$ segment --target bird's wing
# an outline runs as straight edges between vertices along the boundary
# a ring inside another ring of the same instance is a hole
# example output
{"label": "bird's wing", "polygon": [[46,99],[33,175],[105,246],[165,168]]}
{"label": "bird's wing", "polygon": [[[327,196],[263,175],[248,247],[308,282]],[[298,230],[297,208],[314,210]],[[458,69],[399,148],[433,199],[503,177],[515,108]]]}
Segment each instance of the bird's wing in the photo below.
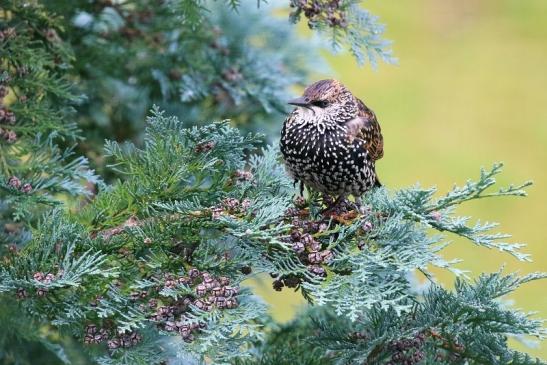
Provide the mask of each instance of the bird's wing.
{"label": "bird's wing", "polygon": [[374,112],[367,107],[361,100],[357,99],[359,107],[359,116],[345,123],[349,135],[353,138],[357,138],[362,139],[365,143],[365,147],[372,160],[375,161],[383,157],[383,137],[381,133],[381,129]]}

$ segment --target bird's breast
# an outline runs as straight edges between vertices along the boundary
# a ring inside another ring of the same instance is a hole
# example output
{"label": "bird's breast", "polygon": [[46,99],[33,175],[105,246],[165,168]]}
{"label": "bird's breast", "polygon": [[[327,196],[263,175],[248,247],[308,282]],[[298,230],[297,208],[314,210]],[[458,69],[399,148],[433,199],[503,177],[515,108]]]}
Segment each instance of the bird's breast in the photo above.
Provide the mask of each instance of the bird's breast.
{"label": "bird's breast", "polygon": [[309,123],[301,121],[293,121],[284,125],[280,145],[288,172],[296,179],[300,180],[318,190],[329,193],[360,192],[365,191],[368,186],[372,186],[375,178],[374,166],[366,149],[364,140],[356,138],[350,138],[347,129],[343,126],[324,123],[324,128],[318,123]]}
{"label": "bird's breast", "polygon": [[351,153],[351,143],[347,137],[344,127],[322,122],[308,123],[310,122],[295,122],[291,123],[286,123],[283,129],[281,139],[281,151],[288,165],[297,165],[299,170],[308,171],[328,170]]}

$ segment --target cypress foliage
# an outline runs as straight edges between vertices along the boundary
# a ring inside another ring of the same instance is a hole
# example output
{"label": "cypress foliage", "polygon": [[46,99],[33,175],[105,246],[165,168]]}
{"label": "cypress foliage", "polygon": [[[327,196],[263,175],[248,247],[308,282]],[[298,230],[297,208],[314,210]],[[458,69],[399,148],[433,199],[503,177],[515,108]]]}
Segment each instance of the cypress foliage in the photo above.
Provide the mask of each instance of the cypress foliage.
{"label": "cypress foliage", "polygon": [[[530,259],[519,244],[502,242],[509,236],[492,232],[496,224],[472,224],[454,211],[461,204],[486,197],[523,196],[529,183],[501,188],[494,187],[501,163],[480,172],[479,177],[437,198],[436,190],[415,187],[394,191],[382,187],[365,195],[362,210],[348,205],[329,215],[322,214],[324,203],[315,191],[299,197],[281,165],[277,149],[252,131],[282,116],[284,99],[293,84],[304,83],[319,66],[314,46],[301,40],[288,23],[278,19],[264,3],[240,4],[238,0],[213,3],[193,0],[135,1],[29,1],[0,0],[0,224],[0,328],[0,363],[46,363],[159,364],[168,362],[186,364],[539,364],[543,362],[507,347],[508,336],[545,337],[541,321],[505,305],[499,298],[544,275],[484,274],[473,283],[440,254],[447,243],[440,234],[447,232],[464,237],[473,244],[505,252],[524,262]],[[289,1],[292,22],[306,17],[309,26],[328,36],[335,46],[349,48],[359,62],[393,61],[387,42],[381,39],[382,25],[354,1]],[[269,274],[275,290],[297,289],[310,303],[310,308],[282,327],[267,317],[265,304],[241,283],[257,274]],[[441,289],[429,271],[434,266],[456,273],[455,290]],[[422,275],[431,283],[426,290],[416,290],[415,275]],[[108,180],[104,181],[91,169],[88,157]]]}

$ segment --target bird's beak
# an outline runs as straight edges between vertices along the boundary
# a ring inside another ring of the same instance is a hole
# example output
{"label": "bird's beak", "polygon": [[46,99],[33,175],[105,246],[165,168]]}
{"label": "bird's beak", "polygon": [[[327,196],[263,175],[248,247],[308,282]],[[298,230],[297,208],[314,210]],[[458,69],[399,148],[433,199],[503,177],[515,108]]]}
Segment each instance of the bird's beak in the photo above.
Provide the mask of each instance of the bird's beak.
{"label": "bird's beak", "polygon": [[307,102],[305,97],[299,97],[288,101],[288,104],[294,105],[296,106],[307,107],[309,106],[309,102]]}

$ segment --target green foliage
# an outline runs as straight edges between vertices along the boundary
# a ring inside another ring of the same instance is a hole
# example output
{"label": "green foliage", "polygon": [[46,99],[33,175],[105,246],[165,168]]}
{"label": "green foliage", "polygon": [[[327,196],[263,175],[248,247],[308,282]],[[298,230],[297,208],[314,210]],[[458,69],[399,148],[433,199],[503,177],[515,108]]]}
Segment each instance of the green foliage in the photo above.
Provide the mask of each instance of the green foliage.
{"label": "green foliage", "polygon": [[330,37],[332,50],[339,51],[346,46],[359,64],[363,65],[368,62],[373,68],[377,67],[379,58],[386,63],[396,63],[397,59],[393,57],[390,47],[392,43],[381,38],[385,30],[385,25],[378,22],[378,18],[360,6],[361,0],[290,0],[291,7],[296,9],[290,15],[291,21],[295,23],[301,20],[303,14],[308,20],[307,24],[310,29],[316,29]]}
{"label": "green foliage", "polygon": [[262,343],[258,343],[251,359],[237,359],[232,363],[235,365],[249,365],[253,364],[268,365],[290,365],[296,363],[306,365],[328,365],[332,364],[332,360],[321,347],[309,346],[309,340],[310,336],[316,333],[317,329],[313,317],[309,314],[320,311],[319,307],[315,309],[300,313],[295,320],[287,324],[281,325],[270,323],[271,329],[266,338]]}
{"label": "green foliage", "polygon": [[[3,325],[3,329],[9,329],[9,331],[4,330],[0,332],[0,363],[5,364],[36,364],[36,359],[41,359],[42,363],[55,364],[70,364],[69,359],[63,347],[56,341],[53,333],[43,333],[46,331],[36,331],[36,324],[34,320],[20,311],[15,300],[3,298],[1,302],[0,321]],[[65,346],[69,343],[64,343]]]}
{"label": "green foliage", "polygon": [[[256,139],[251,136],[244,138],[224,121],[200,128],[184,129],[176,118],[166,118],[156,111],[149,121],[143,149],[130,145],[121,146],[111,141],[107,146],[107,153],[114,158],[114,166],[126,179],[101,193],[78,214],[72,215],[56,210],[44,217],[42,222],[34,231],[31,241],[21,252],[10,257],[8,265],[2,267],[0,291],[15,294],[22,300],[22,306],[38,320],[52,324],[85,341],[91,324],[108,332],[100,342],[110,341],[110,357],[102,363],[139,363],[161,358],[158,339],[159,333],[169,332],[170,320],[153,319],[158,309],[149,303],[154,300],[160,308],[184,308],[184,316],[174,315],[172,321],[204,324],[199,336],[186,347],[186,352],[220,360],[242,355],[249,339],[261,336],[259,319],[265,308],[244,290],[238,292],[236,306],[224,310],[220,307],[204,310],[199,308],[196,283],[176,279],[188,274],[192,266],[217,277],[227,277],[235,288],[244,277],[229,260],[212,262],[211,258],[229,254],[230,246],[222,248],[212,242],[218,235],[215,222],[195,211],[195,218],[168,215],[158,208],[161,203],[178,200],[195,206],[217,202],[224,197],[232,181],[232,173],[244,165],[244,152]],[[138,338],[139,346],[122,351],[116,347],[117,334],[132,333],[142,331]],[[146,301],[134,298],[135,293],[146,297]],[[236,267],[246,263],[237,261]],[[190,295],[192,302],[184,302]]]}
{"label": "green foliage", "polygon": [[546,333],[541,321],[530,319],[529,315],[507,308],[495,299],[513,290],[523,283],[545,277],[543,274],[532,274],[519,278],[514,275],[503,276],[499,273],[482,275],[473,285],[458,278],[454,292],[450,292],[436,285],[418,298],[418,302],[413,303],[412,310],[399,317],[390,309],[383,309],[379,306],[374,306],[354,323],[341,321],[337,318],[324,314],[313,317],[321,334],[311,339],[311,344],[318,346],[326,351],[334,351],[338,360],[332,363],[397,363],[397,357],[405,356],[410,358],[417,353],[412,363],[456,364],[460,363],[479,364],[538,364],[543,362],[537,359],[532,359],[507,347],[507,336],[525,334],[536,336],[542,338]]}
{"label": "green foliage", "polygon": [[[310,362],[311,353],[304,351],[307,341],[319,341],[317,356],[328,364],[331,360],[328,351],[335,351],[340,362],[371,363],[387,360],[394,354],[394,344],[420,333],[425,337],[400,356],[421,351],[421,359],[431,358],[453,363],[453,357],[477,363],[514,359],[531,364],[524,356],[506,348],[507,335],[528,335],[541,338],[546,334],[540,323],[519,312],[506,309],[495,299],[512,291],[525,282],[543,277],[540,273],[520,278],[498,274],[482,276],[474,286],[459,278],[453,293],[434,285],[423,297],[414,291],[409,277],[417,270],[428,274],[428,265],[452,268],[439,254],[440,237],[429,237],[429,228],[458,233],[451,222],[460,220],[449,206],[485,196],[525,194],[520,187],[486,193],[500,167],[481,173],[478,182],[468,182],[465,188],[456,188],[436,201],[430,189],[409,188],[391,194],[381,188],[367,195],[361,213],[351,210],[328,216],[319,213],[321,202],[312,195],[294,209],[292,185],[278,162],[276,149],[269,148],[250,158],[245,171],[246,156],[260,140],[251,135],[243,137],[225,122],[187,128],[175,117],[166,117],[156,108],[148,121],[143,147],[108,142],[105,148],[114,168],[124,179],[98,193],[94,200],[75,213],[54,210],[34,230],[31,243],[2,266],[0,291],[18,296],[22,307],[35,320],[58,327],[85,342],[98,343],[88,349],[102,364],[160,362],[170,354],[159,351],[167,335],[176,334],[183,354],[198,361],[239,362],[255,351],[264,351],[263,364],[297,358]],[[289,351],[283,348],[287,343],[283,334],[260,343],[265,328],[264,305],[245,289],[221,299],[238,298],[230,307],[217,306],[214,290],[231,291],[252,274],[272,272],[281,286],[297,287],[316,306],[330,308],[328,318],[291,325],[316,326],[324,337],[302,337],[302,347]],[[484,239],[483,226],[468,226],[462,235],[479,244],[513,253],[517,258],[525,259],[516,246]],[[292,248],[299,241],[318,246],[314,251],[330,254],[319,260],[310,258],[311,250],[301,255]],[[211,276],[215,280],[230,280],[231,286],[204,289]],[[183,328],[193,323],[202,325],[189,335]],[[204,276],[195,279],[195,268]],[[261,344],[254,351],[249,344]]]}
{"label": "green foliage", "polygon": [[[461,203],[486,197],[523,196],[529,183],[491,191],[502,165],[481,172],[479,178],[436,198],[436,190],[413,187],[396,191],[380,188],[365,194],[363,206],[344,205],[330,215],[323,212],[325,201],[312,191],[298,198],[274,147],[264,147],[264,139],[254,133],[242,136],[232,123],[243,129],[269,131],[263,123],[280,119],[293,84],[305,84],[309,75],[321,67],[314,45],[295,36],[295,29],[270,13],[276,9],[259,2],[256,8],[231,0],[216,3],[194,0],[78,1],[54,0],[48,2],[0,0],[0,224],[0,327],[0,362],[28,364],[39,358],[50,363],[86,363],[113,364],[206,363],[267,364],[417,363],[426,364],[535,364],[541,362],[508,348],[507,336],[545,337],[542,322],[507,307],[498,299],[527,282],[545,277],[541,273],[520,277],[499,274],[483,275],[471,285],[451,261],[444,260],[440,252],[448,244],[440,233],[456,234],[478,245],[508,253],[522,261],[530,260],[518,243],[500,242],[509,236],[492,232],[495,223],[472,223],[454,211]],[[293,22],[305,15],[311,28],[330,33],[336,49],[345,43],[360,63],[393,62],[388,44],[380,38],[384,27],[355,1],[317,1],[291,1]],[[241,283],[262,272],[271,274],[276,290],[286,287],[299,291],[313,308],[288,325],[279,326],[266,317],[266,305]],[[453,292],[439,287],[430,271],[432,265],[458,274]],[[95,176],[82,152],[107,172],[108,183]],[[424,274],[431,288],[423,293],[413,286],[417,273]],[[159,104],[145,122],[143,117],[152,104]],[[103,153],[98,147],[107,138]]]}
{"label": "green foliage", "polygon": [[[70,75],[86,98],[78,109],[78,123],[84,130],[88,141],[79,145],[80,149],[93,159],[98,165],[102,165],[101,146],[105,139],[142,141],[143,123],[147,111],[155,104],[184,120],[197,121],[230,119],[248,131],[269,129],[278,124],[285,109],[285,101],[291,97],[293,85],[303,85],[311,72],[321,70],[323,66],[317,48],[297,35],[295,29],[283,19],[268,14],[276,9],[263,3],[258,9],[255,2],[229,10],[225,4],[200,1],[159,1],[143,0],[128,2],[90,2],[86,0],[53,0],[45,3],[49,10],[63,16],[66,30],[63,35],[71,46],[75,56]],[[239,2],[227,1],[230,6],[237,6]]]}
{"label": "green foliage", "polygon": [[290,364],[295,358],[302,359],[302,363],[310,363],[339,364],[536,364],[545,364],[539,359],[533,359],[526,355],[513,350],[507,346],[507,337],[527,334],[543,338],[546,333],[541,321],[531,319],[529,315],[508,308],[495,299],[514,290],[523,283],[545,277],[545,274],[531,274],[520,278],[512,274],[504,276],[500,272],[493,274],[484,274],[472,284],[458,278],[454,293],[435,285],[411,302],[411,310],[398,316],[392,309],[376,305],[368,309],[355,321],[346,320],[321,307],[315,307],[299,314],[293,322],[270,333],[254,359],[234,364]]}
{"label": "green foliage", "polygon": [[0,6],[3,15],[0,19],[0,90],[0,224],[6,228],[0,231],[0,255],[9,244],[20,245],[28,238],[28,232],[24,226],[16,221],[32,222],[44,209],[59,204],[54,195],[61,193],[84,197],[90,193],[81,183],[82,179],[94,183],[97,179],[89,168],[87,158],[74,156],[72,149],[59,147],[60,140],[69,145],[75,144],[78,134],[76,125],[72,120],[75,105],[82,99],[73,90],[65,74],[74,58],[68,45],[57,36],[63,30],[60,18],[47,16],[42,5],[20,6],[19,2],[3,1]]}

